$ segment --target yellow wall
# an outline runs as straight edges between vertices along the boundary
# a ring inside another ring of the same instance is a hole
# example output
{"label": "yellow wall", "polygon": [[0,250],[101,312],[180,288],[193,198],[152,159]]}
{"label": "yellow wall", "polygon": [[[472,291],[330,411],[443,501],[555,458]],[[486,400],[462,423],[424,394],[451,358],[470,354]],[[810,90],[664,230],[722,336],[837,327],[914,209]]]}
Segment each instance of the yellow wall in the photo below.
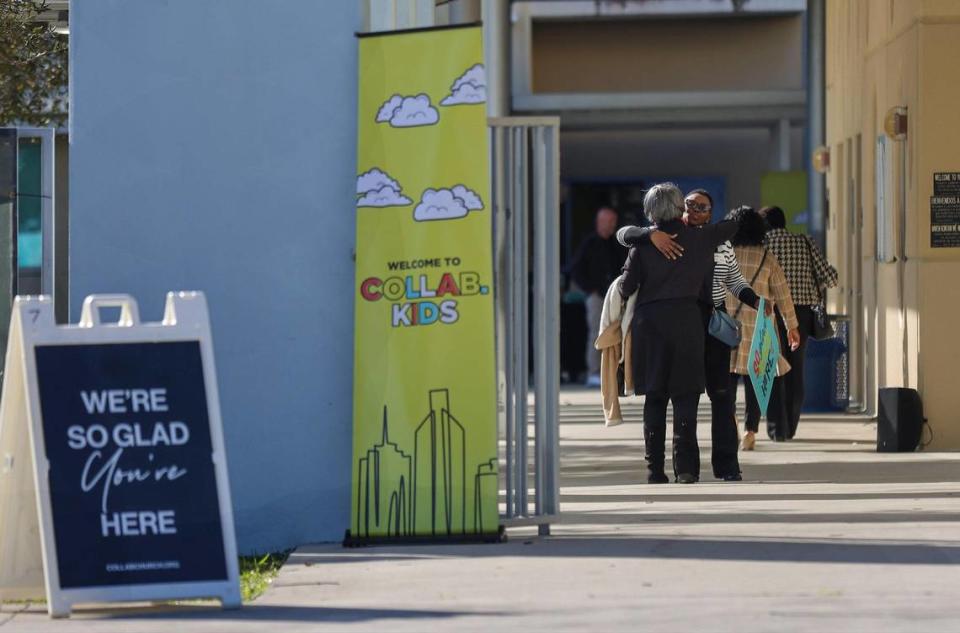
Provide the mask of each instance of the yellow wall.
{"label": "yellow wall", "polygon": [[[960,57],[960,2],[949,0],[830,0],[827,4],[826,72],[827,142],[830,147],[828,255],[845,268],[856,265],[856,240],[861,244],[862,283],[842,269],[841,276],[848,283],[830,295],[832,308],[847,313],[855,307],[855,291],[863,290],[867,350],[876,360],[873,366],[875,386],[909,386],[919,389],[934,437],[929,449],[960,450],[960,347],[953,324],[960,312],[960,248],[930,248],[930,206],[933,172],[960,171],[960,119],[957,115],[960,85],[956,80],[956,64]],[[902,298],[896,263],[875,263],[876,215],[875,148],[887,110],[895,105],[908,107],[909,129],[907,140],[893,147],[892,168],[898,173],[899,152],[906,152],[906,226],[906,253]],[[907,369],[904,373],[904,330],[907,338]],[[849,157],[859,149],[861,160],[859,166]],[[906,320],[901,313],[901,298],[905,307]],[[858,228],[862,209],[862,230]]]}

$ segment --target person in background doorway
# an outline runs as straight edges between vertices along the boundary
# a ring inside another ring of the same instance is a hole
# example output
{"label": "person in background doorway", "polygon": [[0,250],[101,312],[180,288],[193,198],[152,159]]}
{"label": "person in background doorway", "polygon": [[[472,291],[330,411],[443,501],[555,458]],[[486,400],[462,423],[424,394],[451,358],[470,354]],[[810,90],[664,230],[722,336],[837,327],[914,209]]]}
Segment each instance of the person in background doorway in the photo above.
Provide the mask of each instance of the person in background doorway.
{"label": "person in background doorway", "polygon": [[[838,282],[838,274],[835,268],[829,264],[810,236],[788,232],[785,215],[781,208],[774,206],[761,208],[760,215],[765,219],[768,229],[764,242],[777,259],[785,275],[796,310],[796,316],[799,323],[799,347],[792,349],[784,348],[786,358],[793,370],[780,379],[787,419],[786,439],[792,439],[796,433],[804,397],[804,364],[807,341],[812,331],[814,315],[813,309],[820,301],[821,289],[835,287]],[[781,342],[786,338],[786,332],[780,331]]]}
{"label": "person in background doorway", "polygon": [[[711,403],[711,459],[714,476],[725,481],[742,481],[737,451],[738,447],[737,429],[731,402],[729,370],[731,347],[710,335],[705,334],[704,362],[706,390]],[[703,329],[706,334],[713,310],[727,312],[724,300],[728,291],[745,304],[756,308],[760,299],[743,276],[730,241],[724,241],[715,251],[713,268],[704,281],[698,303],[701,310]],[[652,227],[641,228],[623,227],[617,233],[617,240],[628,246],[644,241],[649,234],[649,241],[666,257],[672,259],[682,255],[682,249],[667,234]],[[699,227],[709,224],[714,200],[705,189],[694,189],[687,194],[684,200],[683,223],[689,227]]]}
{"label": "person in background doorway", "polygon": [[666,234],[674,236],[683,256],[672,258],[662,256],[652,241],[638,243],[630,249],[620,284],[621,297],[629,297],[636,289],[637,295],[632,328],[631,356],[635,394],[646,396],[644,407],[644,438],[649,484],[669,482],[664,472],[665,458],[666,412],[668,401],[673,404],[673,465],[676,482],[693,483],[699,480],[700,463],[696,432],[698,402],[705,387],[704,344],[705,333],[698,301],[704,281],[714,264],[714,254],[718,246],[731,238],[738,228],[735,223],[727,222],[695,228],[683,224],[684,202],[682,194],[673,184],[667,183],[653,186],[644,196],[644,211],[649,221]]}
{"label": "person in background doorway", "polygon": [[608,207],[602,207],[597,211],[595,221],[595,231],[585,238],[576,252],[570,270],[574,281],[585,295],[585,303],[588,334],[585,347],[587,374],[587,386],[600,387],[600,352],[593,346],[598,336],[604,296],[611,283],[619,276],[625,252],[614,237],[619,219],[616,211]]}
{"label": "person in background doorway", "polygon": [[[739,228],[732,242],[743,273],[751,281],[751,285],[757,294],[774,303],[785,324],[787,332],[778,364],[778,376],[793,371],[782,355],[789,349],[797,349],[800,339],[794,307],[787,281],[776,257],[763,244],[766,227],[760,215],[752,207],[742,206],[728,213],[727,218],[735,221]],[[733,352],[730,363],[730,381],[731,407],[735,406],[737,385],[742,376],[746,397],[746,427],[742,445],[743,450],[753,450],[761,412],[747,371],[757,315],[754,309],[727,297],[727,308],[741,324],[742,338],[739,346]],[[776,383],[767,410],[768,435],[775,439],[785,439],[780,432],[773,430],[785,428],[785,414],[782,403],[782,394],[778,393]]]}

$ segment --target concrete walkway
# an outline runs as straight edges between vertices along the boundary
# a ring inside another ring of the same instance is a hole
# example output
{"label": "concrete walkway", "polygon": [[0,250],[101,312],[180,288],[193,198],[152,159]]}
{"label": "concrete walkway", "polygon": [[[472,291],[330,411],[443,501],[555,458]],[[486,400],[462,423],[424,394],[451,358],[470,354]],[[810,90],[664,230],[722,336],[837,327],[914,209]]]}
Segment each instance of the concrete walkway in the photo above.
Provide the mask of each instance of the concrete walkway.
{"label": "concrete walkway", "polygon": [[[706,480],[695,485],[643,485],[641,426],[635,422],[607,430],[601,426],[597,394],[565,391],[561,410],[563,521],[549,538],[537,538],[532,530],[513,530],[508,543],[499,545],[386,547],[346,550],[334,544],[298,548],[268,592],[238,613],[200,607],[168,607],[134,611],[78,613],[70,621],[52,623],[38,608],[7,605],[0,615],[2,631],[357,631],[624,630],[671,631],[959,631],[960,620],[960,453],[877,454],[874,450],[875,423],[857,418],[804,418],[796,440],[782,445],[760,440],[757,452],[741,454],[746,481],[737,484]],[[709,424],[701,424],[701,450],[709,460]],[[629,422],[640,420],[640,406],[631,404],[625,409]]]}

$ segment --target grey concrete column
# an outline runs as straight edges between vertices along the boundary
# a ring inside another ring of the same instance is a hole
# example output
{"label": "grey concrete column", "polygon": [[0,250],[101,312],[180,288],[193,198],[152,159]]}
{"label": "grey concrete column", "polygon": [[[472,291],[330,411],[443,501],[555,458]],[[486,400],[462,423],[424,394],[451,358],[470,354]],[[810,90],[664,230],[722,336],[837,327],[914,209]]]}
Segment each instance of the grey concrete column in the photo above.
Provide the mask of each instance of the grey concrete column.
{"label": "grey concrete column", "polygon": [[450,16],[449,24],[465,24],[475,22],[481,20],[481,0],[451,0],[448,4]]}
{"label": "grey concrete column", "polygon": [[483,0],[482,5],[485,62],[487,85],[487,102],[488,116],[495,117],[508,116],[510,112],[510,32],[509,9],[507,0]]}
{"label": "grey concrete column", "polygon": [[778,154],[777,167],[778,171],[790,171],[791,141],[791,127],[789,119],[785,118],[781,118],[778,123],[777,130],[777,148]]}

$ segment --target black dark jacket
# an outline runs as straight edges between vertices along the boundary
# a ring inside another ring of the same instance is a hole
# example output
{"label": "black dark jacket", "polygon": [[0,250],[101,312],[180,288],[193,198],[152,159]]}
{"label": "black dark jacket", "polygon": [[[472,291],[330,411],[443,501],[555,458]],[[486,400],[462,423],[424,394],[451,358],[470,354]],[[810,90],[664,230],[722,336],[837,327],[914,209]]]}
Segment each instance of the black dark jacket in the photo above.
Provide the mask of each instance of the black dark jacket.
{"label": "black dark jacket", "polygon": [[712,272],[714,261],[714,253],[718,245],[732,237],[737,231],[737,223],[730,221],[695,228],[687,227],[679,219],[661,224],[660,230],[677,236],[676,240],[684,249],[683,256],[675,260],[666,259],[649,241],[631,248],[623,268],[625,274],[621,287],[621,295],[628,296],[635,290],[639,289],[637,301],[638,305],[662,300],[683,298],[698,299],[702,291],[706,279]]}
{"label": "black dark jacket", "polygon": [[573,279],[582,290],[590,294],[596,293],[603,295],[611,283],[619,276],[626,254],[626,249],[621,246],[614,237],[604,239],[594,232],[583,240],[575,255],[570,269]]}
{"label": "black dark jacket", "polygon": [[[629,246],[651,243],[651,234],[659,229],[655,226],[646,227],[625,227],[618,232],[618,236],[622,235],[622,242]],[[705,311],[710,313],[714,308],[714,276],[716,267],[714,263],[705,277],[698,300]],[[756,309],[759,303],[759,298],[750,286],[746,284],[739,292],[737,296],[742,302]],[[724,282],[728,290],[733,291],[729,282]],[[629,259],[624,265],[623,270],[626,271],[629,265]],[[636,286],[641,285],[636,282]]]}

